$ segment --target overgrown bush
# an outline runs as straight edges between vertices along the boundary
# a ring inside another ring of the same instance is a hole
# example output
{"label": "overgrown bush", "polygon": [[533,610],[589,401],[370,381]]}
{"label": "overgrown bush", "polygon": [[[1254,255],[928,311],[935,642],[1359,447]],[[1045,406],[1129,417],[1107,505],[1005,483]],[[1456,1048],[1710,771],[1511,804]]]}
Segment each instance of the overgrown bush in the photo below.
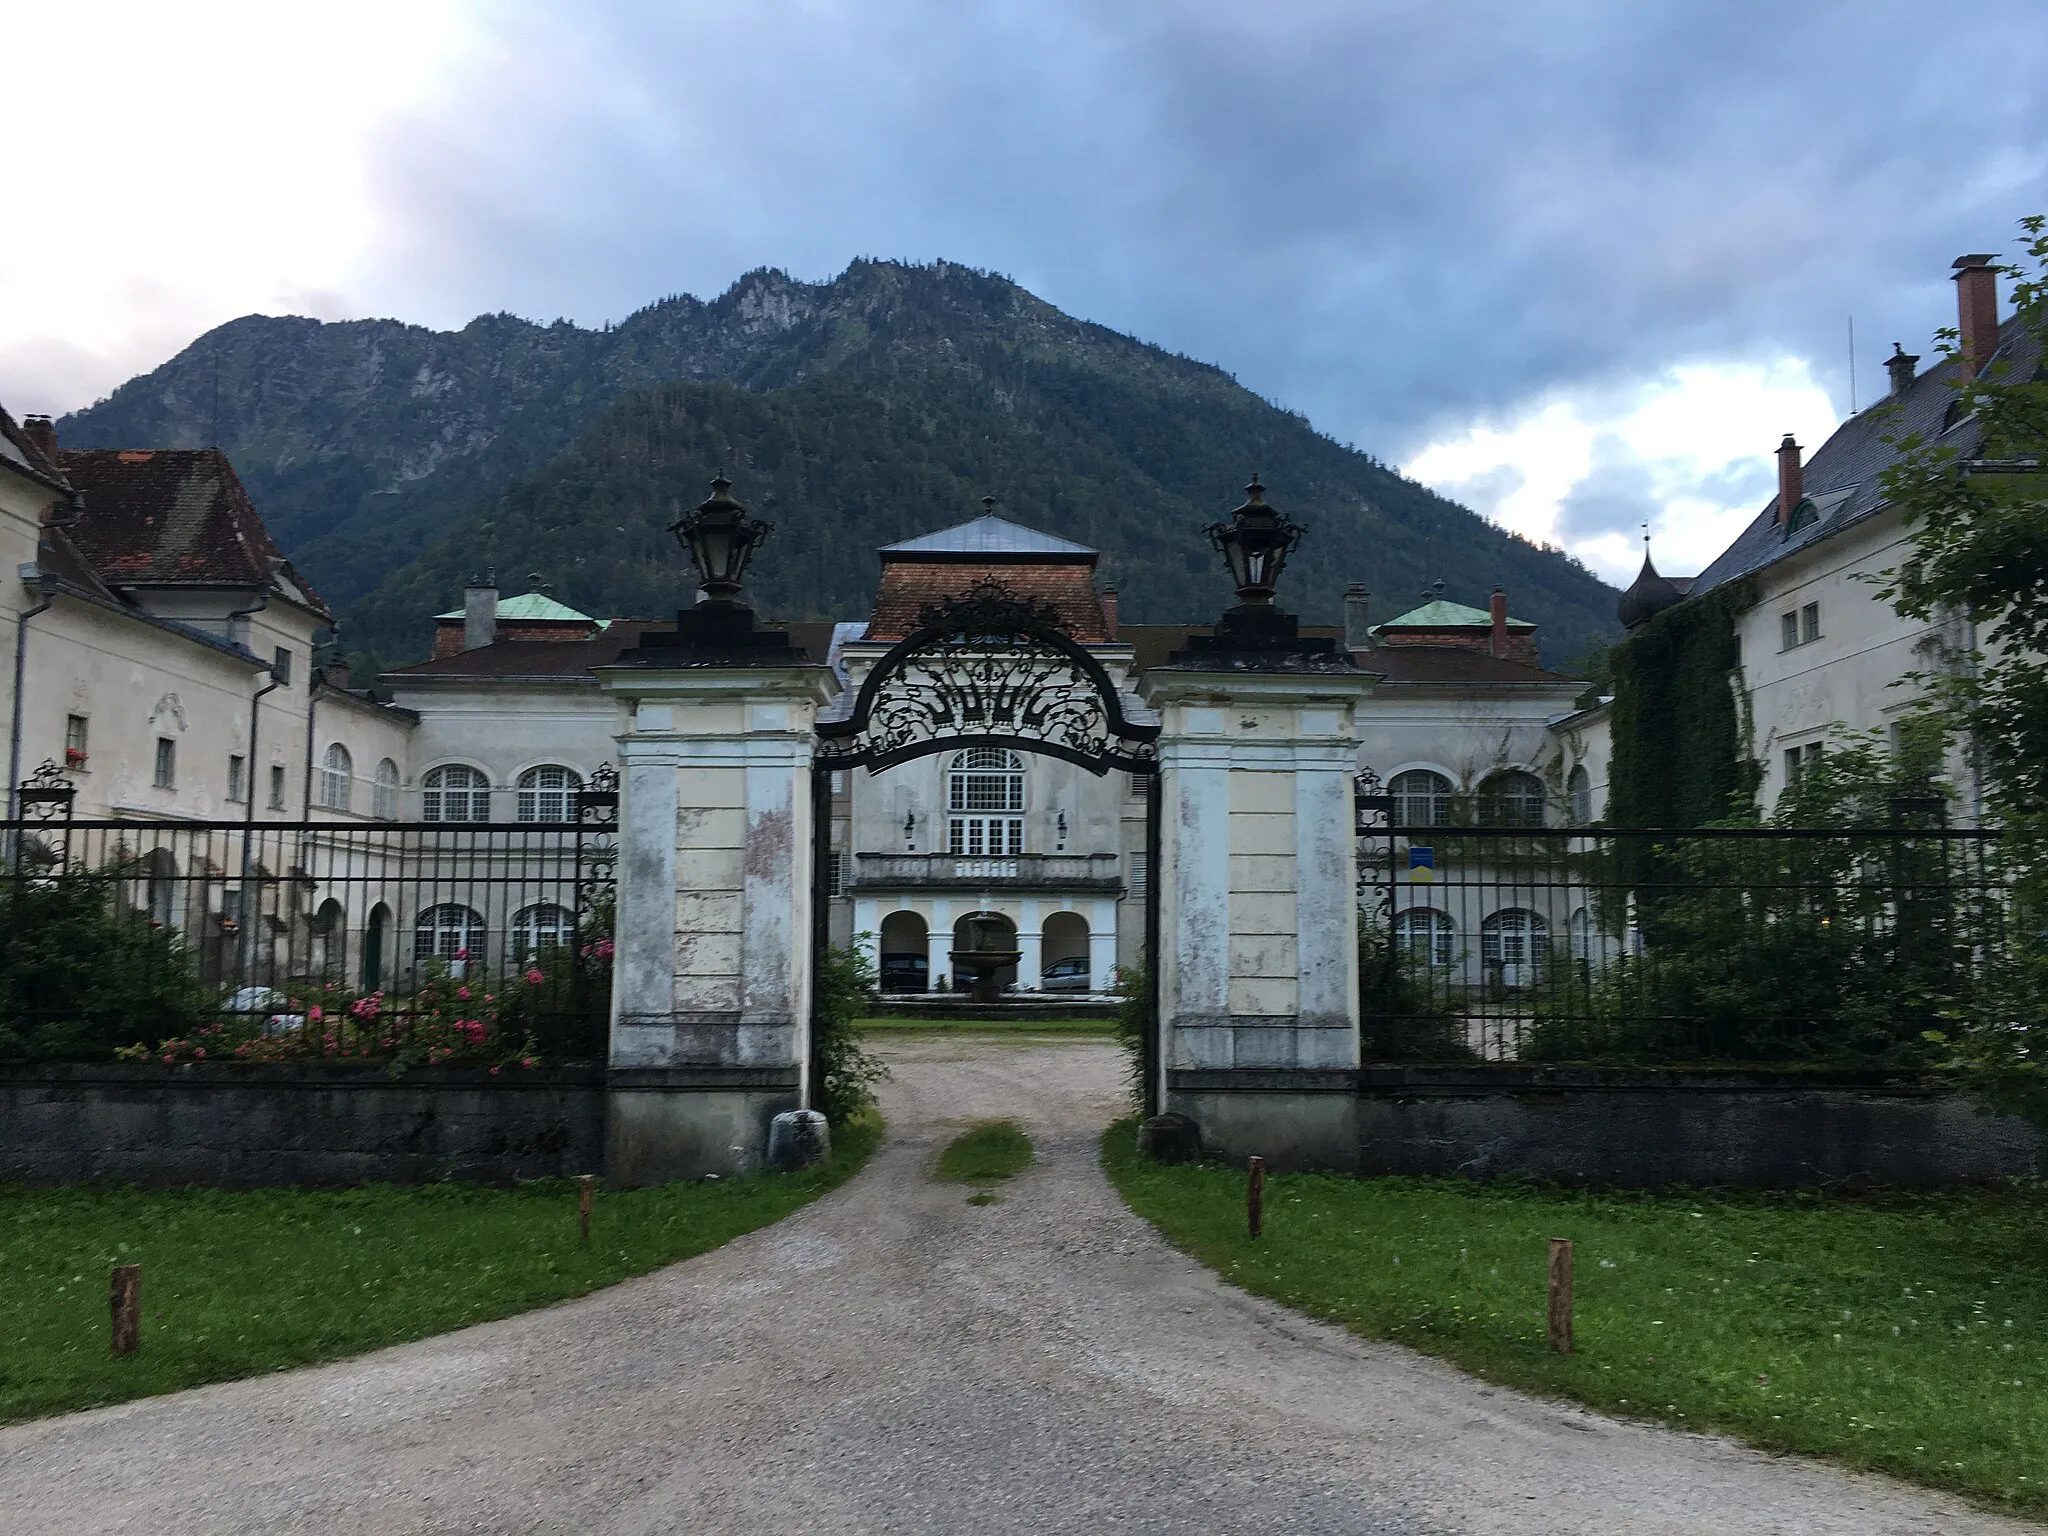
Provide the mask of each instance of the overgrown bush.
{"label": "overgrown bush", "polygon": [[813,1015],[814,1070],[818,1073],[815,1102],[833,1126],[843,1124],[874,1104],[872,1086],[888,1074],[880,1060],[866,1050],[857,1023],[873,1002],[877,986],[874,967],[860,947],[829,946],[820,961]]}
{"label": "overgrown bush", "polygon": [[1114,989],[1119,1001],[1113,1019],[1114,1037],[1126,1056],[1125,1071],[1126,1092],[1133,1112],[1143,1114],[1147,1106],[1147,1042],[1151,1035],[1157,1002],[1149,971],[1141,967],[1118,967]]}
{"label": "overgrown bush", "polygon": [[1447,1007],[1429,973],[1429,957],[1398,941],[1376,914],[1360,913],[1358,944],[1360,990],[1361,1058],[1364,1062],[1455,1063],[1477,1059],[1467,1040],[1464,1019]]}
{"label": "overgrown bush", "polygon": [[154,922],[147,912],[121,909],[112,882],[93,877],[80,865],[64,873],[0,881],[0,1060],[105,1060],[122,1044],[189,1032],[210,1019],[215,1004],[200,980],[196,960],[179,934]]}

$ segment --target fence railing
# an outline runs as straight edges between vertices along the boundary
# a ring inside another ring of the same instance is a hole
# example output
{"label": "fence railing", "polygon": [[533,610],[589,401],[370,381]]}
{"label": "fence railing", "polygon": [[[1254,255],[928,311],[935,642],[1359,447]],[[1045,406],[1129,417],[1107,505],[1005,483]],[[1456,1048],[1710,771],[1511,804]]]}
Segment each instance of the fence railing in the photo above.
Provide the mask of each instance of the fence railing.
{"label": "fence railing", "polygon": [[388,1054],[431,1014],[458,1047],[467,1030],[481,1043],[486,1023],[540,1041],[555,1058],[601,1056],[608,1003],[617,798],[608,788],[585,794],[584,821],[553,823],[444,823],[77,821],[63,815],[0,823],[6,854],[0,891],[0,1054],[101,1054],[103,1048],[233,1023],[236,1035],[334,1033],[349,1053]]}
{"label": "fence railing", "polygon": [[1755,828],[1684,831],[1367,827],[1360,831],[1363,1026],[1367,1059],[1901,1063],[1927,1054],[1924,1036],[1971,1006],[2006,957],[2008,900],[1992,832],[1921,828],[1795,829]]}

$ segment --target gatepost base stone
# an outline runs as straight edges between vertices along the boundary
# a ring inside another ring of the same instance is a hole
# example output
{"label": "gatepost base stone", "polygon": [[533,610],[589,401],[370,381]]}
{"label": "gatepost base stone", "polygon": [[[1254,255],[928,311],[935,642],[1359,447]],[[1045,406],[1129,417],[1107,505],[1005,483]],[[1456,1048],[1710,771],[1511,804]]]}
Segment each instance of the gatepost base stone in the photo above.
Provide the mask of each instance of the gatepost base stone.
{"label": "gatepost base stone", "polygon": [[817,1110],[794,1110],[776,1114],[770,1124],[768,1143],[768,1165],[774,1171],[798,1171],[823,1161],[830,1153],[830,1131],[825,1116]]}

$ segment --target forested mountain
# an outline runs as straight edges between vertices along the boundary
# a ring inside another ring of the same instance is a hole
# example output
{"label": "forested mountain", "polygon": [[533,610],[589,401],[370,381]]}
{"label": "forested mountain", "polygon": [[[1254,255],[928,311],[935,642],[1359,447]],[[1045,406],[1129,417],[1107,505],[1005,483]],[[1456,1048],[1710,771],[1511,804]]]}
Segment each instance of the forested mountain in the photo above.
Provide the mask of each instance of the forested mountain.
{"label": "forested mountain", "polygon": [[675,296],[601,331],[487,315],[450,334],[389,321],[331,322],[249,316],[216,329],[161,367],[57,425],[61,441],[78,446],[222,445],[229,451],[282,546],[346,618],[346,642],[395,661],[424,651],[430,613],[456,605],[465,576],[492,565],[509,593],[535,572],[559,599],[598,614],[656,615],[675,609],[689,588],[682,555],[662,529],[723,464],[742,500],[778,525],[749,580],[757,607],[782,617],[860,617],[873,591],[874,546],[969,518],[992,492],[1005,516],[1101,547],[1129,620],[1197,620],[1218,611],[1228,594],[1202,528],[1226,515],[1252,469],[1263,472],[1271,500],[1311,529],[1284,588],[1284,602],[1310,619],[1333,619],[1344,583],[1363,580],[1387,617],[1435,578],[1476,606],[1495,582],[1509,587],[1515,614],[1542,623],[1548,659],[1613,626],[1613,591],[1566,558],[1514,539],[1243,389],[1224,373],[1068,316],[1004,279],[956,266],[859,262],[826,285],[756,271],[711,303]]}

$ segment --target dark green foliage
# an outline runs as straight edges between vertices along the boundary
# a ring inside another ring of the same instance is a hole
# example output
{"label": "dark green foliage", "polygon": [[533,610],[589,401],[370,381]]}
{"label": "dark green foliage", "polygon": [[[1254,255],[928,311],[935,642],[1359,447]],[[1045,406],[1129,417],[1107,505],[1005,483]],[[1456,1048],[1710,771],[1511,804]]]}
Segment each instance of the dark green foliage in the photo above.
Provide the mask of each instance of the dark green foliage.
{"label": "dark green foliage", "polygon": [[726,465],[741,499],[778,525],[749,582],[759,609],[778,618],[859,617],[872,599],[875,545],[965,520],[994,492],[1005,515],[1099,547],[1131,621],[1188,621],[1220,612],[1228,593],[1201,529],[1228,512],[1253,469],[1264,470],[1276,502],[1312,529],[1285,588],[1289,606],[1311,621],[1334,620],[1344,583],[1365,577],[1383,594],[1412,593],[1437,577],[1472,602],[1502,582],[1557,655],[1612,626],[1613,591],[1566,557],[1516,539],[1251,394],[1223,372],[1068,317],[1001,278],[955,266],[857,262],[831,284],[805,286],[775,272],[752,273],[714,303],[668,299],[601,333],[485,316],[452,336],[386,322],[235,321],[58,429],[66,442],[118,446],[218,442],[230,452],[284,546],[347,617],[347,644],[393,661],[425,654],[429,614],[454,607],[473,569],[492,563],[509,591],[538,570],[560,600],[597,614],[663,617],[688,595],[684,559],[662,528]]}
{"label": "dark green foliage", "polygon": [[1142,1112],[1147,1102],[1147,1073],[1146,1046],[1156,1022],[1157,1001],[1149,970],[1142,967],[1120,967],[1116,974],[1115,992],[1119,1000],[1112,1022],[1115,1040],[1125,1053],[1125,1087],[1132,1109]]}
{"label": "dark green foliage", "polygon": [[58,878],[19,877],[0,881],[0,1060],[105,1060],[118,1047],[187,1033],[211,1018],[213,1003],[181,936],[156,924],[146,911],[123,909],[115,883],[78,867]]}
{"label": "dark green foliage", "polygon": [[1940,740],[1910,731],[1896,754],[1873,742],[1841,739],[1782,796],[1767,827],[1787,835],[1754,838],[1674,837],[1646,846],[1576,858],[1570,878],[1593,896],[1588,909],[1612,941],[1633,917],[1641,944],[1602,946],[1615,957],[1593,968],[1577,966],[1557,944],[1520,1055],[1533,1060],[1784,1062],[1884,1068],[1928,1067],[1937,1056],[1925,1033],[1975,996],[1986,962],[2003,948],[2003,913],[1986,884],[1992,874],[1983,845],[1932,836],[1880,837],[1868,829],[1935,829],[1943,800],[1933,778]]}
{"label": "dark green foliage", "polygon": [[1610,653],[1616,697],[1611,708],[1612,756],[1606,821],[1626,828],[1684,828],[1744,814],[1752,803],[1761,776],[1750,756],[1746,714],[1739,696],[1741,659],[1734,619],[1755,602],[1750,581],[1733,582],[1655,616]]}
{"label": "dark green foliage", "polygon": [[1433,988],[1427,958],[1398,943],[1376,914],[1361,912],[1359,931],[1361,1059],[1368,1063],[1445,1064],[1476,1060],[1466,1038],[1464,1021]]}
{"label": "dark green foliage", "polygon": [[814,1066],[818,1079],[814,1091],[814,1103],[833,1126],[843,1125],[873,1106],[872,1085],[888,1074],[879,1059],[865,1050],[858,1021],[871,1009],[876,989],[873,967],[859,947],[828,946],[820,962],[812,1019]]}

